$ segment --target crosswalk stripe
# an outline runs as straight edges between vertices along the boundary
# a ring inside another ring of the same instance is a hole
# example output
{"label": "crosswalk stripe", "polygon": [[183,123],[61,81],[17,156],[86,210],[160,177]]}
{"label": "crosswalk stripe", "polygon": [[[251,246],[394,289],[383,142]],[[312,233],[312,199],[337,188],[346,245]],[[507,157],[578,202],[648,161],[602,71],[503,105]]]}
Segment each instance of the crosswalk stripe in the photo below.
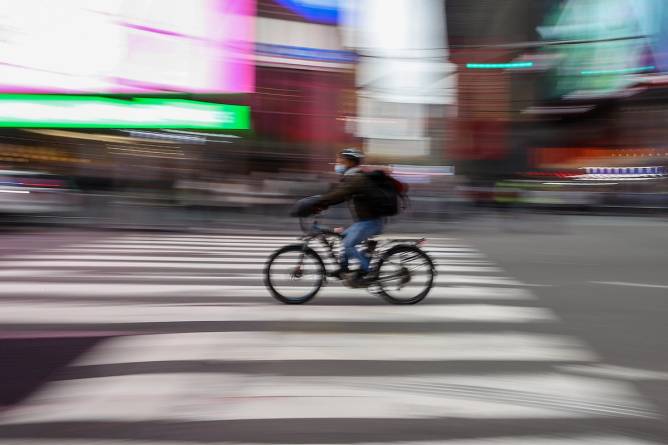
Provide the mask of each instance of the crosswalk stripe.
{"label": "crosswalk stripe", "polygon": [[[442,285],[447,286],[457,284],[480,285],[505,286],[527,286],[524,283],[508,278],[500,276],[486,276],[466,275],[440,274],[434,278],[434,286]],[[242,275],[228,276],[224,278],[238,280],[242,280],[254,282],[260,282],[263,278],[263,274],[257,274],[250,273]]]}
{"label": "crosswalk stripe", "polygon": [[111,340],[83,360],[79,365],[107,364],[133,362],[148,362],[178,360],[272,361],[287,360],[303,360],[422,361],[520,361],[565,362],[592,361],[596,357],[579,342],[572,338],[558,335],[519,333],[515,332],[477,333],[381,334],[377,333],[269,332],[232,332],[163,334],[123,337]]}
{"label": "crosswalk stripe", "polygon": [[[14,262],[39,263],[43,263],[47,261],[53,261],[55,265],[66,264],[67,261],[91,261],[90,266],[105,266],[109,263],[116,261],[139,263],[148,267],[154,264],[165,264],[167,268],[183,264],[196,263],[206,263],[210,266],[220,267],[219,263],[231,263],[224,266],[229,269],[235,269],[254,268],[267,262],[266,258],[260,258],[254,263],[249,263],[247,257],[232,257],[222,258],[174,256],[105,255],[17,255],[10,258]],[[500,268],[483,265],[473,265],[445,264],[439,261],[435,264],[440,272],[473,272],[478,273],[501,272]],[[283,259],[279,258],[273,262],[279,264],[295,264],[297,260],[287,258]],[[173,266],[168,265],[173,262]]]}
{"label": "crosswalk stripe", "polygon": [[[229,245],[211,244],[204,243],[200,244],[188,244],[174,245],[154,243],[138,244],[131,244],[109,243],[102,244],[98,243],[83,243],[81,244],[72,246],[69,248],[79,249],[83,248],[94,249],[138,249],[171,250],[249,250],[256,250],[268,252],[272,252],[288,245],[302,245],[299,243],[282,243],[273,245],[269,244],[256,244]],[[435,253],[465,253],[481,255],[478,251],[471,249],[466,250],[450,248],[436,248],[432,247],[424,250]],[[317,245],[312,245],[311,248],[320,248],[323,246]]]}
{"label": "crosswalk stripe", "polygon": [[[92,243],[86,243],[79,245],[82,247],[96,247],[113,246],[117,247],[121,246],[125,247],[138,246],[148,247],[163,246],[167,247],[172,246],[194,246],[217,247],[251,247],[253,243],[226,241],[217,242],[213,241],[209,242],[203,241],[192,242],[182,241],[161,241],[157,242],[141,241],[128,241],[110,240],[108,241],[100,241]],[[462,252],[476,252],[475,249],[467,247],[438,247],[430,246],[430,250],[437,251]],[[279,248],[289,244],[300,244],[296,239],[294,242],[288,243],[280,241],[264,241],[260,243],[268,248]]]}
{"label": "crosswalk stripe", "polygon": [[[96,274],[78,271],[73,272],[63,268],[58,278],[64,278],[134,280],[155,280],[216,282],[223,286],[226,282],[235,281],[241,281],[256,284],[262,283],[265,275],[257,273],[235,274],[225,274],[221,271],[220,275],[193,275],[153,273],[141,273],[123,274],[115,273],[111,275]],[[503,286],[520,287],[529,285],[504,277],[486,276],[441,274],[436,276],[433,285],[435,289],[441,286],[466,285],[481,286],[485,285],[492,286]],[[34,286],[34,281],[29,282]],[[364,292],[360,288],[359,292]],[[39,283],[43,284],[44,280]]]}
{"label": "crosswalk stripe", "polygon": [[[631,386],[623,382],[586,379],[555,374],[486,376],[459,375],[404,377],[384,377],[380,383],[376,377],[282,377],[235,374],[183,373],[101,377],[58,382],[31,400],[34,408],[4,418],[4,424],[83,420],[132,421],[143,419],[182,421],[247,419],[382,418],[416,419],[434,417],[492,419],[519,419],[626,417],[653,417],[652,411],[636,398]],[[133,410],[127,410],[127,400],[133,400]],[[57,402],[60,410],[48,409]],[[210,403],[218,399],[223,403]],[[188,385],[195,380],[198,385]]]}
{"label": "crosswalk stripe", "polygon": [[189,244],[180,246],[176,245],[166,245],[154,244],[138,245],[134,244],[130,245],[113,244],[103,244],[91,243],[77,246],[73,248],[88,248],[97,250],[110,248],[121,248],[125,250],[129,250],[133,249],[140,250],[170,250],[177,251],[181,250],[198,251],[259,251],[268,253],[277,250],[284,245],[256,247],[258,245],[234,246],[206,245],[197,245]]}
{"label": "crosswalk stripe", "polygon": [[[228,254],[239,256],[250,256],[265,259],[277,249],[255,248],[236,248],[224,249],[200,247],[198,248],[179,248],[175,249],[169,248],[151,248],[153,247],[141,248],[133,247],[128,249],[120,248],[63,248],[51,249],[44,251],[51,253],[119,253],[130,254],[134,252],[162,254],[173,253],[184,254],[188,253],[193,254],[221,255]],[[426,251],[434,259],[442,258],[455,259],[453,258],[476,259],[484,258],[484,254],[476,253],[440,252]],[[317,248],[316,251],[321,252]]]}
{"label": "crosswalk stripe", "polygon": [[[215,276],[201,276],[154,273],[114,274],[105,277],[120,279],[190,280],[213,280],[219,282],[235,280],[256,283],[261,283],[264,279],[264,274],[251,272],[238,274],[226,274],[219,264],[192,264],[146,263],[142,264],[118,263],[99,265],[111,269],[139,270],[152,268],[157,269],[192,270],[216,270],[220,273]],[[503,286],[527,286],[523,283],[501,276],[459,275],[443,273],[436,276],[434,280],[434,286],[448,286],[457,284]],[[28,261],[23,263],[0,264],[4,267],[46,267],[50,266],[64,268],[60,277],[73,277],[90,278],[99,277],[99,275],[84,273],[78,271],[74,273],[68,272],[66,268],[91,268],[91,262],[62,262],[57,265],[46,262],[34,262]],[[248,265],[242,266],[236,265],[232,267],[225,268],[238,271],[255,268],[261,270],[255,265]]]}
{"label": "crosswalk stripe", "polygon": [[[130,253],[137,250],[144,251],[158,250],[203,252],[240,251],[245,251],[244,248],[238,247],[229,247],[231,248],[212,246],[176,246],[177,247],[153,245],[143,247],[139,247],[132,245],[123,247],[111,245],[96,247],[88,247],[88,244],[81,247],[64,247],[45,250],[45,252],[59,252],[63,251],[76,252],[98,252],[121,251]],[[449,249],[440,249],[427,248],[422,250],[432,256],[459,254],[475,254],[479,256],[484,256],[480,252],[474,251],[467,252],[457,251],[453,251]],[[255,252],[262,252],[265,254],[276,252],[280,248],[271,247],[252,247]],[[308,246],[317,252],[329,252],[322,246],[318,245]],[[303,246],[300,244],[292,244],[294,245]]]}
{"label": "crosswalk stripe", "polygon": [[[91,284],[84,282],[64,282],[40,281],[37,286],[36,283],[4,281],[0,287],[0,297],[40,296],[56,298],[85,297],[103,298],[107,297],[126,296],[158,295],[167,299],[176,297],[185,298],[194,296],[201,297],[207,296],[213,299],[224,299],[228,297],[265,297],[268,303],[272,301],[265,286],[245,285],[247,286],[200,284],[169,284],[133,282],[111,282],[107,281],[95,282],[95,294],[91,296]],[[524,289],[509,287],[449,286],[451,287],[434,287],[428,296],[429,300],[440,299],[506,300],[533,300],[536,296]],[[338,286],[328,286],[321,289],[316,298],[350,297],[363,298],[368,295],[365,291]],[[202,281],[221,280],[216,277],[185,276],[176,278],[186,281]],[[83,279],[109,280],[109,276],[77,274],[68,276]],[[137,278],[131,275],[120,276],[114,275],[111,279],[118,280]],[[301,289],[297,287],[286,287],[285,292],[295,292]],[[147,279],[156,280],[151,276],[142,276]]]}
{"label": "crosswalk stripe", "polygon": [[[354,311],[345,306],[338,307],[311,305],[300,308],[298,312],[293,308],[275,304],[270,304],[251,306],[192,306],[185,312],[180,306],[159,304],[76,304],[61,302],[55,304],[50,302],[38,304],[34,303],[5,302],[0,317],[0,321],[77,323],[81,321],[107,323],[154,321],[168,322],[191,321],[288,321],[295,320],[315,322],[319,321],[338,322],[406,322],[410,317],[411,321],[522,323],[555,321],[555,317],[551,311],[541,308],[483,304],[453,304],[448,306],[447,310],[435,311],[433,307],[425,305],[406,308],[365,306],[355,307]],[[268,298],[267,303],[274,303]]]}
{"label": "crosswalk stripe", "polygon": [[[248,263],[240,263],[239,260],[233,261],[209,260],[208,262],[184,261],[172,257],[172,261],[110,261],[97,260],[93,261],[77,261],[56,257],[49,260],[25,260],[21,259],[9,261],[0,261],[0,267],[54,267],[58,268],[73,267],[133,268],[200,269],[212,269],[219,270],[223,267],[229,270],[247,270],[262,269],[263,263],[254,262]],[[501,270],[496,267],[462,266],[441,265],[437,264],[437,270],[445,272],[500,272]],[[282,262],[273,263],[284,270],[295,262]],[[223,266],[219,263],[227,263],[231,263]]]}
{"label": "crosswalk stripe", "polygon": [[237,241],[258,242],[271,241],[297,241],[301,236],[296,234],[294,235],[274,236],[270,235],[264,236],[244,236],[222,235],[200,236],[195,235],[187,236],[180,235],[168,236],[125,236],[114,238],[115,240],[130,241],[143,241],[150,242],[173,241],[191,242],[212,241],[224,241],[228,240]]}
{"label": "crosswalk stripe", "polygon": [[[133,250],[172,250],[177,251],[181,250],[204,251],[258,251],[271,253],[289,244],[265,245],[259,248],[257,244],[245,245],[189,244],[177,245],[155,244],[128,244],[128,245],[112,243],[108,244],[89,243],[76,246],[69,249],[88,249],[105,250],[114,249],[118,250],[122,249],[130,251]],[[483,256],[478,251],[446,248],[431,248],[423,250],[431,254],[465,254]],[[322,246],[317,245],[309,246],[316,250],[323,249]],[[301,246],[301,244],[292,243],[291,245],[297,245]]]}
{"label": "crosswalk stripe", "polygon": [[[113,238],[101,239],[96,242],[101,243],[140,244],[154,243],[163,244],[249,244],[255,243],[270,244],[277,244],[295,242],[304,242],[298,237],[275,238],[269,237],[254,239],[245,239],[241,236],[227,239],[222,238],[202,239],[189,239],[157,238],[137,239]],[[427,240],[422,243],[431,246],[436,246],[465,249],[472,249],[472,247],[458,243],[431,243]],[[388,238],[376,239],[380,243],[407,243],[411,244],[420,240],[408,240]],[[315,244],[320,243],[320,240],[313,239],[309,242]]]}
{"label": "crosswalk stripe", "polygon": [[[0,424],[94,421],[111,422],[286,419],[430,419],[443,417],[466,419],[570,419],[631,417],[656,418],[655,410],[628,381],[562,371],[557,365],[578,363],[582,365],[599,360],[592,351],[572,336],[553,334],[558,316],[548,308],[535,307],[536,297],[521,282],[509,277],[481,252],[452,238],[430,238],[423,249],[432,257],[439,273],[427,301],[437,303],[412,306],[388,306],[362,289],[350,289],[330,280],[312,304],[296,307],[277,304],[263,285],[262,269],[270,254],[285,245],[301,243],[294,235],[267,235],[132,234],[5,257],[0,262],[0,295],[3,299],[0,323],[57,324],[194,323],[229,322],[217,332],[135,335],[109,339],[76,362],[69,378],[53,382],[17,408],[2,413]],[[537,436],[437,441],[447,445],[476,445],[480,443],[550,445],[595,443],[600,438],[607,445],[634,444],[614,436],[585,435],[559,439]],[[345,372],[343,376],[309,371],[309,363],[336,363],[337,369],[348,369],[351,363],[363,363],[367,373]],[[393,372],[380,378],[373,373],[387,362],[402,362],[403,373]],[[244,363],[239,367],[175,367],[172,363]],[[304,367],[303,371],[273,374],[271,365]],[[478,368],[480,361],[506,367],[504,372]],[[285,292],[303,291],[303,287],[289,285]],[[350,333],[345,329],[346,323],[357,323]],[[314,329],[327,323],[337,329]],[[426,361],[434,365],[428,368],[418,366]],[[530,372],[519,371],[530,362]],[[323,247],[312,245],[322,255]]]}
{"label": "crosswalk stripe", "polygon": [[124,236],[113,239],[137,241],[147,241],[151,242],[158,241],[207,241],[228,240],[259,241],[264,241],[269,240],[278,241],[295,240],[299,239],[299,235],[270,236],[220,235],[213,235],[209,236],[199,235],[182,236],[184,235],[164,236],[135,236]]}
{"label": "crosswalk stripe", "polygon": [[41,268],[39,269],[16,269],[0,270],[0,278],[16,278],[25,277],[30,278],[48,276],[58,276],[62,274],[62,271],[56,270],[50,270]]}
{"label": "crosswalk stripe", "polygon": [[[301,235],[267,236],[257,235],[259,236],[235,235],[212,235],[208,236],[202,235],[190,235],[186,236],[182,235],[169,235],[161,236],[159,235],[151,236],[129,235],[115,238],[114,239],[138,241],[148,241],[152,242],[165,240],[170,241],[205,241],[228,240],[259,241],[272,240],[276,241],[293,240],[298,240]],[[436,242],[439,244],[449,244],[458,245],[464,247],[456,238],[450,238],[426,237],[426,242]],[[399,234],[385,234],[373,238],[382,241],[396,239],[419,239],[422,237],[416,236],[406,236]]]}
{"label": "crosswalk stripe", "polygon": [[[237,263],[251,260],[248,255],[242,256],[215,256],[211,255],[201,256],[174,256],[156,255],[148,256],[140,254],[135,255],[127,254],[123,255],[107,254],[108,255],[71,254],[67,253],[63,254],[51,253],[53,254],[42,254],[16,255],[4,258],[10,260],[88,260],[93,261],[104,260],[143,261],[192,262],[206,262]],[[436,263],[440,265],[461,266],[493,266],[494,263],[488,261],[474,260],[455,260],[440,257],[436,257]],[[264,264],[268,257],[263,255],[253,255],[259,263]],[[290,260],[278,258],[276,262],[283,263],[296,261],[293,259]],[[495,267],[493,268],[498,271],[499,269]]]}

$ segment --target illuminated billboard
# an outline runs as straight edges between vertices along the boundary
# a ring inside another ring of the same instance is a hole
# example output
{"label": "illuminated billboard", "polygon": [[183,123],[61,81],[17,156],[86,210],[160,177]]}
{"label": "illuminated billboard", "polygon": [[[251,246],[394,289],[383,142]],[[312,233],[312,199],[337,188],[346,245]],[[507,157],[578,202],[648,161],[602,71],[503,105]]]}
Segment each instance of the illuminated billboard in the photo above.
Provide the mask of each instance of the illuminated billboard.
{"label": "illuminated billboard", "polygon": [[538,31],[546,41],[570,43],[552,46],[547,51],[557,56],[560,61],[553,80],[555,96],[578,98],[578,93],[616,93],[635,83],[633,76],[647,73],[668,71],[668,3],[664,0],[569,0],[558,3]]}
{"label": "illuminated billboard", "polygon": [[250,129],[250,109],[246,106],[220,104],[188,100],[161,98],[146,98],[122,99],[93,96],[49,95],[0,95],[0,127],[45,128],[175,128],[242,130]]}
{"label": "illuminated billboard", "polygon": [[0,93],[119,93],[134,94],[164,92],[210,93],[241,93],[253,91],[254,75],[252,59],[254,0],[0,0]]}
{"label": "illuminated billboard", "polygon": [[345,0],[277,0],[278,3],[294,12],[311,21],[332,24],[337,24],[339,20],[339,10]]}

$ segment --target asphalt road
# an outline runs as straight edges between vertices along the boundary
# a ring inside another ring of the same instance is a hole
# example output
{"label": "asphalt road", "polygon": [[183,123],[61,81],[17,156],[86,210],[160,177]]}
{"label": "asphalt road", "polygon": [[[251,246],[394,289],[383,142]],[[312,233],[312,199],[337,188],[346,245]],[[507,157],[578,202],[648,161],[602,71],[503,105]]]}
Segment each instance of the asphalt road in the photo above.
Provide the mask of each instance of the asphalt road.
{"label": "asphalt road", "polygon": [[[627,217],[535,217],[529,226],[518,232],[507,230],[500,232],[480,231],[462,236],[465,240],[483,251],[510,273],[524,282],[536,285],[533,289],[542,305],[550,308],[558,315],[570,333],[583,341],[593,349],[606,368],[601,374],[631,379],[637,389],[664,414],[668,415],[668,225],[665,219]],[[668,438],[663,435],[662,441],[668,444]],[[536,219],[546,224],[534,224]]]}
{"label": "asphalt road", "polygon": [[668,323],[668,239],[665,221],[648,218],[607,218],[516,215],[506,220],[491,219],[431,234],[427,247],[440,269],[435,288],[425,302],[415,306],[392,306],[366,292],[330,285],[308,306],[282,306],[272,300],[261,283],[262,263],[271,251],[293,239],[284,232],[244,234],[76,231],[58,230],[4,231],[0,251],[0,319],[1,383],[0,443],[307,443],[570,444],[668,444]]}

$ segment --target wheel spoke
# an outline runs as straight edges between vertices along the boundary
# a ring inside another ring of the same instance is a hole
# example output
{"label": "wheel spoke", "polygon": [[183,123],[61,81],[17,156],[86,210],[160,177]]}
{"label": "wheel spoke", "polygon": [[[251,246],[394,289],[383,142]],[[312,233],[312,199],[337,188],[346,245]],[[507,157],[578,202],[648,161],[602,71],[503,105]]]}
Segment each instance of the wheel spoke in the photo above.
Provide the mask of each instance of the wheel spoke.
{"label": "wheel spoke", "polygon": [[283,249],[274,255],[265,270],[265,281],[270,291],[274,297],[285,303],[302,303],[312,298],[322,285],[323,279],[323,271],[322,264],[316,253],[310,249],[305,249],[301,246],[290,246]]}
{"label": "wheel spoke", "polygon": [[406,304],[418,302],[429,292],[433,283],[433,267],[430,259],[424,252],[413,246],[398,246],[389,250],[382,259],[379,266],[379,276],[378,283],[381,295],[393,303],[401,303]]}

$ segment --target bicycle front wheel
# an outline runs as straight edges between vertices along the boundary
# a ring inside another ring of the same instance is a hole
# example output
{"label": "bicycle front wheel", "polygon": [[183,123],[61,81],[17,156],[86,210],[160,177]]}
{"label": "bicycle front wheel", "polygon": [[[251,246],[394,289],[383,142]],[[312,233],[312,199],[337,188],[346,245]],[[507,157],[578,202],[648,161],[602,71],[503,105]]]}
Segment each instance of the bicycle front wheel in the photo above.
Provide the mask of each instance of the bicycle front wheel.
{"label": "bicycle front wheel", "polygon": [[265,284],[273,297],[284,304],[302,304],[312,299],[322,287],[326,271],[323,261],[317,253],[312,249],[303,245],[294,244],[283,247],[272,254],[265,265],[264,274]]}
{"label": "bicycle front wheel", "polygon": [[386,300],[394,304],[414,304],[423,300],[429,293],[433,285],[435,270],[433,263],[429,256],[416,246],[408,245],[398,245],[388,250],[381,258],[378,266],[377,289],[379,294]]}

